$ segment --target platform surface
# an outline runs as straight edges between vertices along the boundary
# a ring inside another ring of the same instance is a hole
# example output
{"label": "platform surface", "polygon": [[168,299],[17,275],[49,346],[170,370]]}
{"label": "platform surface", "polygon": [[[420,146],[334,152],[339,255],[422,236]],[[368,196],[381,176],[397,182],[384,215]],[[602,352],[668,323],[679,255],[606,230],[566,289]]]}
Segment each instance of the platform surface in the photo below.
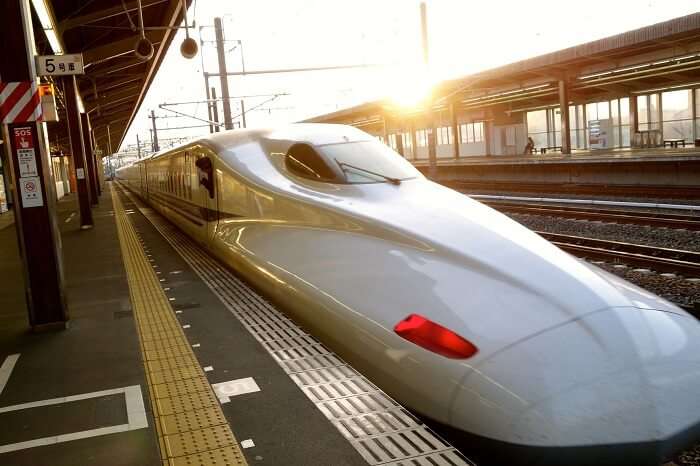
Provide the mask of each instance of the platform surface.
{"label": "platform surface", "polygon": [[[0,452],[0,464],[21,466],[97,464],[150,465],[161,464],[152,422],[147,423],[149,427],[79,439],[41,446],[53,437],[91,431],[123,425],[128,421],[125,392],[42,406],[47,400],[78,395],[89,396],[103,391],[139,387],[147,413],[150,409],[137,335],[134,330],[129,293],[121,257],[109,194],[103,194],[103,199],[94,210],[95,229],[80,232],[75,195],[68,196],[59,203],[58,216],[65,259],[66,288],[71,317],[68,329],[56,332],[32,334],[29,329],[25,304],[23,274],[18,249],[15,227],[11,224],[0,231],[0,364],[10,355],[19,355],[0,395]],[[1,411],[26,403],[37,405],[9,412]]]}
{"label": "platform surface", "polygon": [[[131,195],[106,187],[94,212],[95,229],[80,231],[75,195],[60,200],[58,210],[71,319],[67,330],[36,334],[29,332],[15,228],[10,222],[0,232],[0,365],[0,465],[151,465],[210,464],[217,447],[215,440],[223,438],[244,453],[238,464],[301,465],[401,464],[411,458],[448,464],[470,464],[453,447],[433,435],[424,425],[332,354],[321,349],[317,370],[303,369],[312,359],[281,358],[291,349],[301,351],[303,347],[280,348],[284,341],[264,339],[265,326],[285,326],[316,349],[318,343],[260,298],[166,220]],[[334,408],[352,399],[364,402],[358,412],[334,417]],[[170,342],[176,333],[184,338],[173,346],[179,353],[155,345],[157,339]],[[333,372],[353,393],[331,392]],[[431,444],[396,443],[396,439],[409,438],[416,433]],[[163,374],[193,372],[183,380],[163,381]],[[197,448],[211,456],[190,454]],[[179,437],[195,432],[188,441]],[[182,361],[195,365],[186,370]]]}

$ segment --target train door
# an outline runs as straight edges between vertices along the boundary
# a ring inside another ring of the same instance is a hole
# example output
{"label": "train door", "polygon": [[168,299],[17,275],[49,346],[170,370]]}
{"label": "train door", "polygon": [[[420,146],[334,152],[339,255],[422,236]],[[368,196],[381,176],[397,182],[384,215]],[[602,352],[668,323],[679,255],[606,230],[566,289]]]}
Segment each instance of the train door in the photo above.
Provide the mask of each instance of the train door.
{"label": "train door", "polygon": [[197,200],[200,207],[200,211],[204,224],[201,229],[200,236],[200,240],[207,244],[214,236],[218,222],[218,207],[217,200],[215,159],[214,154],[199,147],[195,151],[194,163],[196,170],[198,180],[197,187]]}

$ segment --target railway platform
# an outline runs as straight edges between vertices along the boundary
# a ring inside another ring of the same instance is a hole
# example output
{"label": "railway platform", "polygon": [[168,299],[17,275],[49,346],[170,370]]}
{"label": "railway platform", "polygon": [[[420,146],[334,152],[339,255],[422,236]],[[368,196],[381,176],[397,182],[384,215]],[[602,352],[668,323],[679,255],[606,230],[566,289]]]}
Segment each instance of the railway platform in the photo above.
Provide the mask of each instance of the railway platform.
{"label": "railway platform", "polygon": [[31,333],[28,329],[22,269],[14,226],[10,223],[0,230],[0,368],[0,465],[171,465],[254,464],[287,465],[472,464],[420,421],[266,301],[163,218],[115,185],[107,185],[94,212],[94,229],[80,230],[75,194],[63,198],[58,207],[70,319],[66,327]]}
{"label": "railway platform", "polygon": [[[437,164],[442,166],[457,165],[501,165],[556,164],[607,163],[651,162],[694,162],[700,160],[700,147],[689,147],[683,148],[627,148],[604,150],[575,150],[570,154],[563,154],[559,152],[549,152],[545,154],[535,153],[531,154],[476,156],[464,156],[457,159],[437,158]],[[429,165],[428,160],[415,160],[414,164],[419,167]]]}
{"label": "railway platform", "polygon": [[469,157],[439,161],[432,171],[428,164],[421,162],[416,164],[417,168],[436,181],[472,192],[512,192],[583,194],[602,194],[665,199],[700,199],[700,148],[668,148],[598,151],[582,151],[567,155],[554,153],[531,155]]}

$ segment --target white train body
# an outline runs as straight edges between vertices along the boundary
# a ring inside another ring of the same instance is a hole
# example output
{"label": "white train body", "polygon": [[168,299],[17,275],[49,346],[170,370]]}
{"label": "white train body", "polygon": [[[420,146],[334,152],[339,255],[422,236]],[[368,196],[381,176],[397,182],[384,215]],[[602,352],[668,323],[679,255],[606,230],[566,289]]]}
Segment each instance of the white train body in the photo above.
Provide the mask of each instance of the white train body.
{"label": "white train body", "polygon": [[[509,218],[457,192],[427,180],[407,162],[363,132],[347,126],[302,124],[275,130],[255,130],[221,133],[155,156],[119,171],[116,177],[282,307],[290,315],[404,405],[443,424],[498,444],[539,451],[626,447],[625,457],[649,458],[651,464],[693,438],[700,420],[700,326],[697,320],[669,302],[567,254]],[[473,344],[478,351],[466,357],[447,357],[413,341],[397,334],[396,325],[416,313]],[[312,166],[315,160],[312,152],[327,164],[328,174]],[[199,179],[213,179],[209,190]]]}

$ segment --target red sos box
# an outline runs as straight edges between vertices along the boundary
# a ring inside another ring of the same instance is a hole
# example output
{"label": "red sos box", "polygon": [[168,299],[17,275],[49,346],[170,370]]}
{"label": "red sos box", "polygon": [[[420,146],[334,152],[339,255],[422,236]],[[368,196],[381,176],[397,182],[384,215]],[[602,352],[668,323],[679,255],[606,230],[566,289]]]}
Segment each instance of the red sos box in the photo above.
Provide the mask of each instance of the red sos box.
{"label": "red sos box", "polygon": [[32,133],[32,127],[19,127],[14,129],[15,149],[30,149],[34,148]]}

